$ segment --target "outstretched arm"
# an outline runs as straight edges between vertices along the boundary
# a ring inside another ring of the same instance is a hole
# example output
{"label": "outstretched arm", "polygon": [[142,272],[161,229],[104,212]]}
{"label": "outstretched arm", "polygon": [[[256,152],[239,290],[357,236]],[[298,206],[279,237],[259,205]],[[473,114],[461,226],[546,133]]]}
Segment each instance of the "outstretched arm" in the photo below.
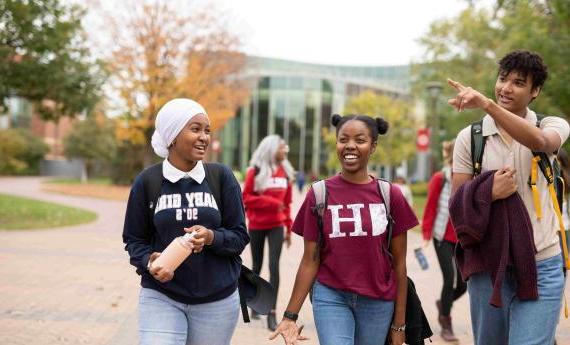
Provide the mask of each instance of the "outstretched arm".
{"label": "outstretched arm", "polygon": [[482,109],[492,117],[498,125],[508,133],[512,138],[533,151],[551,153],[557,151],[560,147],[562,143],[561,137],[554,129],[541,129],[517,115],[496,104],[493,100],[487,97],[471,87],[467,87],[456,81],[448,79],[448,84],[457,91],[456,97],[448,100],[449,104],[455,107],[456,110],[461,111],[465,109]]}

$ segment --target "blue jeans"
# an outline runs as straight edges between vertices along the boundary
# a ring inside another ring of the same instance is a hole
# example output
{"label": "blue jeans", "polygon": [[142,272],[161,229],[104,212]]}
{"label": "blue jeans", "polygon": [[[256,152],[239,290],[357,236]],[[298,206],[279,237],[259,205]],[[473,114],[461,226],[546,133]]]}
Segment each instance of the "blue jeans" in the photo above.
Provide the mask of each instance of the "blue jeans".
{"label": "blue jeans", "polygon": [[217,301],[203,304],[189,305],[175,301],[155,290],[142,287],[139,298],[139,344],[144,345],[229,345],[238,319],[240,304],[237,290],[227,298]]}
{"label": "blue jeans", "polygon": [[549,345],[554,343],[554,337],[559,318],[564,287],[564,278],[562,270],[562,257],[558,255],[551,258],[537,262],[538,284],[539,299],[532,301],[521,301],[516,296],[516,280],[513,271],[508,270],[502,285],[501,296],[503,304],[503,308],[495,308],[488,303],[493,290],[490,275],[485,273],[471,276],[467,282],[470,301],[471,315],[475,345],[504,345],[508,344],[525,345]]}
{"label": "blue jeans", "polygon": [[388,301],[364,297],[356,294],[337,290],[321,284],[317,280],[313,288],[313,312],[320,345],[384,345],[392,319],[394,308],[394,301]]}

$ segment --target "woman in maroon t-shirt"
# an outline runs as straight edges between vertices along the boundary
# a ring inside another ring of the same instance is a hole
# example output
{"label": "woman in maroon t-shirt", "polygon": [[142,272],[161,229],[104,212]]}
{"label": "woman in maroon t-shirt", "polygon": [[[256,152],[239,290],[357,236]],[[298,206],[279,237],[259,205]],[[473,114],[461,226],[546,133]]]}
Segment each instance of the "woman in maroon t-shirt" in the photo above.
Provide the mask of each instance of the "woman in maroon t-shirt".
{"label": "woman in maroon t-shirt", "polygon": [[392,344],[401,345],[404,341],[406,298],[407,294],[406,259],[407,231],[418,224],[417,219],[398,187],[392,186],[390,192],[390,211],[394,221],[392,242],[390,248],[393,258],[391,260],[386,249],[387,226],[388,222],[386,211],[376,180],[370,176],[367,167],[370,157],[376,149],[378,134],[385,134],[389,124],[382,119],[362,115],[332,116],[332,123],[337,129],[337,155],[342,167],[341,174],[325,179],[326,191],[326,207],[323,218],[323,229],[320,241],[317,217],[313,210],[316,202],[314,192],[309,192],[293,224],[292,231],[304,237],[304,253],[297,274],[292,295],[282,321],[271,336],[272,340],[280,333],[288,345],[307,338],[300,334],[300,329],[296,324],[297,315],[309,291],[313,291],[313,311],[320,344],[337,344],[341,338],[343,344],[374,345],[384,344],[389,332]]}

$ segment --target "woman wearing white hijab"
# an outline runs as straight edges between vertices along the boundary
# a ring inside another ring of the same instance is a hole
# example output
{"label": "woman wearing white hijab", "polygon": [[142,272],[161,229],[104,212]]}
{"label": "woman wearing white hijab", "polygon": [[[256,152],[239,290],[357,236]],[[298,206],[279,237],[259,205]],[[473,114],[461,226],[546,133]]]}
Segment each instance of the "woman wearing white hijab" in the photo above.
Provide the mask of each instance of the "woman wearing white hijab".
{"label": "woman wearing white hijab", "polygon": [[[157,114],[152,143],[155,153],[166,159],[161,163],[162,177],[160,196],[157,200],[150,200],[145,189],[144,171],[137,177],[132,187],[126,211],[123,239],[131,261],[141,278],[141,289],[139,301],[139,332],[140,344],[229,345],[239,314],[239,299],[237,291],[237,282],[240,274],[241,260],[239,256],[249,241],[246,229],[240,187],[230,169],[225,166],[220,176],[221,206],[216,201],[206,179],[203,161],[210,141],[210,126],[207,114],[201,105],[191,99],[173,99],[163,106]],[[154,262],[171,242],[186,233],[195,233],[189,245],[193,253],[174,271]]]}

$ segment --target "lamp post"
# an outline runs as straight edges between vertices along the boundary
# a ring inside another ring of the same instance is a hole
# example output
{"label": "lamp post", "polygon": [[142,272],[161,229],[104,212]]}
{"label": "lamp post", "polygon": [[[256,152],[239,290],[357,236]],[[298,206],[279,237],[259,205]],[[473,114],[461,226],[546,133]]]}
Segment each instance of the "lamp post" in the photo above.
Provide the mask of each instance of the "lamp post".
{"label": "lamp post", "polygon": [[426,88],[431,102],[430,117],[430,127],[431,131],[430,136],[430,155],[431,175],[435,172],[437,168],[438,159],[439,155],[438,153],[440,149],[439,138],[440,133],[439,132],[439,117],[437,113],[437,102],[440,94],[443,88],[442,83],[435,81],[431,81],[426,84]]}

